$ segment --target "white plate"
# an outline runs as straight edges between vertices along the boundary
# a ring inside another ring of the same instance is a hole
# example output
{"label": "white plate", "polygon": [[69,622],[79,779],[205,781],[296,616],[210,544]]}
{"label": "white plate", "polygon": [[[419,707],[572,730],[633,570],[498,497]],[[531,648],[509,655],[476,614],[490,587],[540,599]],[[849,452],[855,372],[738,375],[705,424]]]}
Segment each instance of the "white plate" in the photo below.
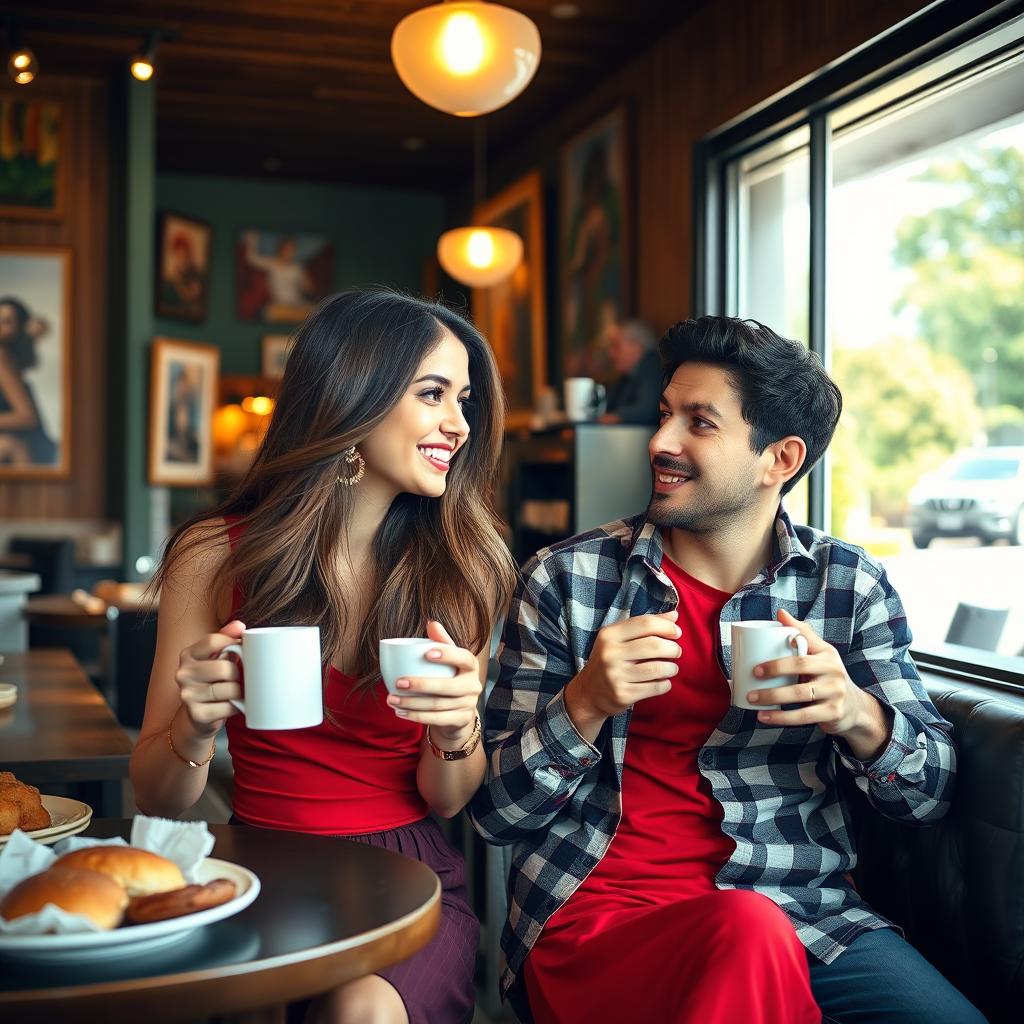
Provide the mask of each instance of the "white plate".
{"label": "white plate", "polygon": [[127,926],[108,931],[51,935],[0,935],[0,956],[36,961],[63,962],[87,962],[119,956],[147,953],[186,939],[196,928],[237,914],[254,901],[260,890],[260,881],[253,872],[239,865],[208,857],[197,870],[197,882],[205,883],[222,877],[236,882],[237,894],[235,898],[221,905],[180,917],[141,925]]}
{"label": "white plate", "polygon": [[17,688],[14,684],[0,683],[0,710],[11,706],[16,702],[18,694]]}
{"label": "white plate", "polygon": [[[51,845],[82,831],[89,825],[93,812],[90,806],[80,801],[65,797],[41,795],[41,802],[51,816],[51,825],[47,828],[25,831],[26,836],[46,845]],[[6,844],[10,836],[0,836],[0,847]]]}

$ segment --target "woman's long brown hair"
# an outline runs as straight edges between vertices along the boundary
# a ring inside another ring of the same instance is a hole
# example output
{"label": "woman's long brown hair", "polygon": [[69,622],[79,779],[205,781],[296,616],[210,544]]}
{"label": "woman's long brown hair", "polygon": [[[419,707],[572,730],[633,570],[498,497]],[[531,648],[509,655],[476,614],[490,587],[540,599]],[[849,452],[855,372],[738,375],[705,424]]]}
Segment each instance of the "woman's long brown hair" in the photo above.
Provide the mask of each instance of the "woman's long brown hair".
{"label": "woman's long brown hair", "polygon": [[444,495],[437,498],[404,493],[395,498],[373,541],[374,591],[358,636],[355,670],[365,687],[379,679],[378,642],[382,637],[423,636],[427,619],[440,620],[457,644],[477,652],[487,647],[494,613],[505,608],[515,582],[516,566],[500,536],[492,502],[501,449],[505,407],[501,383],[490,347],[468,321],[443,305],[383,289],[360,289],[340,293],[324,301],[295,334],[270,427],[249,471],[225,503],[180,525],[168,540],[165,556],[154,582],[159,586],[184,567],[196,549],[228,535],[221,519],[240,529],[218,575],[216,599],[223,600],[237,586],[243,601],[234,614],[248,625],[319,625],[325,666],[337,659],[347,627],[347,608],[336,569],[339,540],[345,538],[353,508],[359,500],[359,485],[343,486],[336,479],[350,473],[343,455],[379,425],[407,391],[423,358],[439,343],[445,328],[467,347],[472,398],[465,410],[471,433],[451,465]]}

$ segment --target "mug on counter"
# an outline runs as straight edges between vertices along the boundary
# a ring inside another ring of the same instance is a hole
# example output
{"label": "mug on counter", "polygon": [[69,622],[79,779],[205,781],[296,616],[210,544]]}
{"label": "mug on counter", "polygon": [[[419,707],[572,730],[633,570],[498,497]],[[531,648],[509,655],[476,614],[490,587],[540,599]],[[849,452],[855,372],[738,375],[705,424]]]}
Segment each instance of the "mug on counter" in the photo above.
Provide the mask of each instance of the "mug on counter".
{"label": "mug on counter", "polygon": [[585,421],[593,419],[604,411],[606,394],[605,387],[589,377],[569,377],[564,382],[564,401],[567,418],[571,421]]}

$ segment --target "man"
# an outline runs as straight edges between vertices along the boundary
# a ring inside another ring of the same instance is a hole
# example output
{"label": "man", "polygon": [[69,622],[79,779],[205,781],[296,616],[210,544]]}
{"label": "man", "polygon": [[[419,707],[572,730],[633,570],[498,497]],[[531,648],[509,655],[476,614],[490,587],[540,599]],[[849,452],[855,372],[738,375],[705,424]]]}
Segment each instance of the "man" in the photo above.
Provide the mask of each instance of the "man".
{"label": "man", "polygon": [[[599,528],[538,553],[527,565],[506,625],[500,675],[487,709],[488,780],[470,807],[479,830],[492,842],[514,845],[510,910],[502,941],[506,962],[501,985],[522,1017],[544,1024],[624,1020],[729,1024],[810,1024],[813,1020],[977,1024],[984,1018],[853,889],[848,873],[856,861],[836,775],[848,772],[880,813],[909,823],[935,820],[948,810],[957,762],[949,728],[928,698],[908,653],[911,638],[899,598],[879,565],[860,549],[790,521],[779,503],[826,450],[841,412],[841,395],[814,355],[756,322],[708,317],[677,323],[660,342],[665,378],[659,429],[649,445],[655,488],[647,513]],[[729,706],[730,623],[768,618],[798,628],[809,652],[761,665],[756,703],[782,709],[758,711]]]}
{"label": "man", "polygon": [[609,389],[607,412],[598,418],[602,423],[654,424],[658,422],[658,397],[661,391],[662,375],[661,363],[657,353],[655,335],[647,325],[637,319],[611,325],[608,332],[608,357],[619,378]]}

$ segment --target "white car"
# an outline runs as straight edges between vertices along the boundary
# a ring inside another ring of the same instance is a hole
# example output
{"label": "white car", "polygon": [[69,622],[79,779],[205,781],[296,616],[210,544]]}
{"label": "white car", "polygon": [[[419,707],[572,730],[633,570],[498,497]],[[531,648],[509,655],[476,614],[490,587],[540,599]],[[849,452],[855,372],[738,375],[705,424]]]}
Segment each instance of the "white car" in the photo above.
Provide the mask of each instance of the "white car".
{"label": "white car", "polygon": [[935,537],[976,537],[987,544],[1003,537],[1016,546],[1024,543],[1024,445],[971,449],[959,452],[936,472],[922,479],[909,494],[909,525],[915,547],[926,548]]}

